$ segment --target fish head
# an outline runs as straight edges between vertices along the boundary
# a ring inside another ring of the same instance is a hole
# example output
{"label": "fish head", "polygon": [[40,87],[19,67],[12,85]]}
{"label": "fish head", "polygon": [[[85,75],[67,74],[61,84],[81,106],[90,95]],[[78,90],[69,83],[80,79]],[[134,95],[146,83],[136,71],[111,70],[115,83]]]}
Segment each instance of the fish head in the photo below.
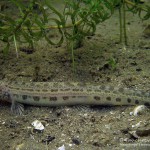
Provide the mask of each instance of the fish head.
{"label": "fish head", "polygon": [[10,95],[9,91],[7,87],[7,85],[6,85],[2,82],[0,82],[0,101],[7,101],[8,102],[9,101],[10,103]]}

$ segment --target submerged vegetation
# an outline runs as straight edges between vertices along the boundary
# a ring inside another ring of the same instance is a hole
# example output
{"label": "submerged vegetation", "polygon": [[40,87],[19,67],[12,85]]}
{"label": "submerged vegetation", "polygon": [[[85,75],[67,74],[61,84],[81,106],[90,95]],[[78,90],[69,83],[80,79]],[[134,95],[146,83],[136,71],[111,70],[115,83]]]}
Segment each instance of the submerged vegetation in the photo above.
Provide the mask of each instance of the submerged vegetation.
{"label": "submerged vegetation", "polygon": [[[18,44],[28,43],[29,47],[34,47],[34,42],[42,39],[43,37],[49,44],[56,45],[61,45],[66,38],[69,44],[70,42],[70,47],[72,56],[73,68],[75,68],[74,49],[80,47],[85,36],[89,35],[93,35],[96,30],[97,24],[106,20],[111,17],[115,10],[115,9],[119,9],[119,15],[118,19],[120,23],[120,42],[123,42],[123,36],[124,38],[124,43],[127,44],[126,23],[126,11],[129,11],[135,14],[138,14],[142,20],[146,20],[150,18],[150,7],[146,5],[140,5],[140,0],[131,0],[133,1],[127,0],[64,0],[64,7],[62,12],[58,11],[51,3],[49,0],[39,1],[41,0],[32,0],[26,5],[20,0],[8,0],[8,2],[13,5],[17,8],[18,12],[17,16],[11,16],[1,10],[0,15],[1,20],[0,21],[0,41],[4,43],[5,47],[3,50],[3,54],[7,54],[9,51],[11,43],[14,43],[17,57],[18,57]],[[58,29],[60,35],[60,39],[56,42],[52,41],[49,37],[47,33],[53,29]],[[54,17],[51,16],[52,12],[56,16]],[[55,24],[50,26],[49,23]]]}

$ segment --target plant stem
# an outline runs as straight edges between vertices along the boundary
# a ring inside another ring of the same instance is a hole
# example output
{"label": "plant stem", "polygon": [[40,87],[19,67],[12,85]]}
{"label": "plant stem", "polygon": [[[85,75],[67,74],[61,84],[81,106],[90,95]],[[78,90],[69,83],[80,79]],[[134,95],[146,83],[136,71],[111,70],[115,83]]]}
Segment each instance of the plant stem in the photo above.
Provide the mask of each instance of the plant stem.
{"label": "plant stem", "polygon": [[74,55],[74,51],[73,44],[74,46],[74,41],[71,41],[71,50],[72,62],[73,72],[75,75],[75,62]]}
{"label": "plant stem", "polygon": [[127,45],[127,39],[126,26],[126,15],[125,4],[125,0],[123,0],[123,23],[124,33],[125,45]]}
{"label": "plant stem", "polygon": [[15,36],[15,33],[13,36],[15,46],[16,52],[16,56],[18,59],[18,51],[17,44]]}
{"label": "plant stem", "polygon": [[122,30],[122,15],[121,8],[122,10],[122,5],[120,3],[119,12],[119,17],[120,29],[120,43],[122,43],[122,33],[123,35]]}

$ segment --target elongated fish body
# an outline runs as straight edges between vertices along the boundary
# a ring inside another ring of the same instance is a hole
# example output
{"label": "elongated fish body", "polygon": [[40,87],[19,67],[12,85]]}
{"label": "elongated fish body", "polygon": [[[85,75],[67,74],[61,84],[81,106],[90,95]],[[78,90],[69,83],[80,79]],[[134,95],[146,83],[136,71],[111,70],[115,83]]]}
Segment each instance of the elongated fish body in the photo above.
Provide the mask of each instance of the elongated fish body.
{"label": "elongated fish body", "polygon": [[2,100],[6,100],[12,102],[12,109],[14,109],[13,107],[17,108],[15,104],[19,103],[24,104],[34,105],[41,106],[52,106],[73,105],[126,105],[139,105],[141,104],[150,105],[150,93],[146,92],[139,91],[135,91],[130,89],[124,88],[118,88],[111,86],[103,86],[87,84],[74,83],[54,82],[31,82],[27,83],[23,82],[14,82],[8,83],[0,82],[0,97]]}

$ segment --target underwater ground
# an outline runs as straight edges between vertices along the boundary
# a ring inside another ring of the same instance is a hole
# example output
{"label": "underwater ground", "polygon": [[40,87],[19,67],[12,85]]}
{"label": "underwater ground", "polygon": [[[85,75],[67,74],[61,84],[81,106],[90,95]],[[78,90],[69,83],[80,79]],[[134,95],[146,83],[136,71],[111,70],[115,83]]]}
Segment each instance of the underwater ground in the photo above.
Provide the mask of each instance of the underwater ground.
{"label": "underwater ground", "polygon": [[[150,91],[150,28],[146,28],[150,25],[150,20],[142,22],[138,16],[127,12],[127,24],[128,46],[119,43],[119,28],[118,11],[116,11],[112,17],[103,23],[98,25],[95,35],[87,37],[83,42],[83,46],[75,50],[76,75],[73,74],[72,67],[71,51],[67,48],[66,43],[59,47],[49,45],[44,41],[42,40],[36,44],[35,51],[29,51],[25,48],[21,46],[19,53],[19,57],[17,60],[14,46],[12,45],[8,56],[4,59],[2,52],[2,46],[0,49],[0,80],[10,81],[14,80],[50,82],[53,81],[70,81],[85,82],[131,88],[139,90]],[[0,109],[0,150],[56,150],[63,145],[65,146],[66,150],[92,150],[111,149],[131,149],[141,149],[146,150],[150,149],[150,117],[149,112],[136,116],[131,116],[130,114],[136,106],[124,107],[126,106],[114,107],[84,108],[68,107],[55,108],[41,107],[37,107],[27,106],[23,116],[16,116],[11,114],[10,109],[10,105],[1,104]],[[36,120],[40,120],[45,126],[43,133],[35,132],[32,128],[31,123]],[[140,130],[147,133],[138,137],[131,131],[135,131]],[[58,37],[54,30],[50,32],[50,36],[53,40],[57,40]],[[61,4],[58,2],[53,4],[59,9],[61,8]]]}

